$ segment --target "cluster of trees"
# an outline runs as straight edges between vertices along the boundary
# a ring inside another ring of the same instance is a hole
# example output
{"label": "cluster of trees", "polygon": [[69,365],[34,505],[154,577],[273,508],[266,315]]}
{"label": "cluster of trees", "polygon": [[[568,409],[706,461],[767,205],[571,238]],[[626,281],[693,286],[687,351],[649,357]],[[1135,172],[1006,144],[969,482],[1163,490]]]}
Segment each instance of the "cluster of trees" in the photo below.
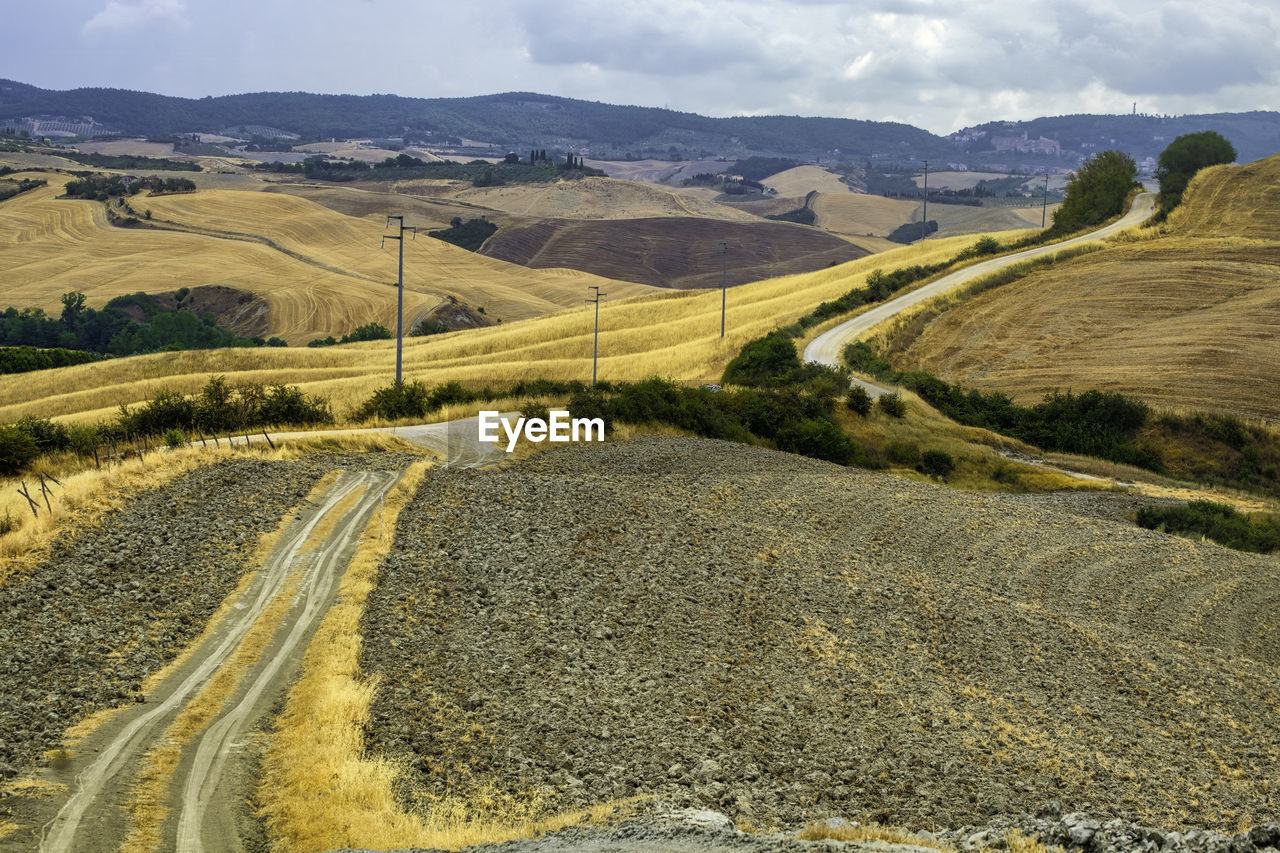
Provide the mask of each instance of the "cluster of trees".
{"label": "cluster of trees", "polygon": [[521,162],[518,156],[509,162],[490,163],[481,159],[461,164],[450,161],[428,162],[403,154],[372,165],[352,161],[336,160],[323,156],[308,157],[300,163],[288,164],[278,162],[258,164],[257,169],[277,173],[305,174],[309,178],[333,182],[362,181],[394,181],[414,179],[434,179],[468,181],[477,186],[491,186],[513,183],[549,182],[565,177],[580,177],[585,175],[604,176],[603,170],[583,166],[576,157],[572,166],[567,161],[558,165],[541,161],[535,164]]}
{"label": "cluster of trees", "polygon": [[20,181],[8,181],[0,182],[0,202],[16,196],[24,192],[47,185],[47,181],[40,179],[24,179]]}
{"label": "cluster of trees", "polygon": [[929,234],[938,232],[939,226],[936,220],[928,220],[923,226],[919,223],[904,223],[893,230],[887,237],[890,241],[903,244],[909,244],[925,238]]}
{"label": "cluster of trees", "polygon": [[429,236],[448,242],[473,252],[478,251],[486,240],[498,230],[498,226],[483,217],[468,220],[464,222],[460,217],[454,217],[451,221],[449,228],[429,231]]}
{"label": "cluster of trees", "polygon": [[[183,310],[170,311],[162,310],[156,298],[142,292],[114,298],[101,310],[89,308],[83,293],[71,292],[62,296],[63,307],[59,318],[48,317],[40,307],[19,309],[11,306],[0,312],[0,346],[17,347],[61,348],[121,356],[175,349],[200,349],[265,345],[267,341],[260,339],[245,339],[218,327],[212,315],[198,316],[192,312]],[[129,310],[141,312],[143,319],[139,322],[130,315]]]}
{"label": "cluster of trees", "polygon": [[1124,212],[1125,203],[1132,192],[1141,188],[1137,180],[1137,167],[1132,157],[1120,151],[1103,151],[1091,157],[1069,179],[1062,204],[1053,214],[1053,223],[1046,236],[1064,235],[1099,225]]}
{"label": "cluster of trees", "polygon": [[324,338],[314,339],[308,343],[308,347],[316,348],[356,342],[391,339],[394,334],[385,326],[376,322],[370,322],[345,335],[340,339],[336,339],[331,335]]}
{"label": "cluster of trees", "polygon": [[165,158],[152,158],[141,156],[88,154],[72,151],[60,152],[60,156],[73,161],[99,168],[130,171],[138,170],[165,171],[181,171],[200,172],[204,170],[195,162],[173,160]]}
{"label": "cluster of trees", "polygon": [[66,197],[92,199],[106,202],[111,197],[133,196],[147,189],[153,194],[164,194],[196,191],[197,186],[192,180],[185,178],[160,178],[152,175],[140,178],[128,178],[120,176],[98,175],[85,175],[79,179],[67,182],[65,191]]}
{"label": "cluster of trees", "polygon": [[16,347],[0,347],[0,374],[13,374],[82,364],[103,359],[101,354],[62,348],[43,349],[30,346],[18,346]]}
{"label": "cluster of trees", "polygon": [[1187,185],[1197,172],[1206,167],[1234,162],[1237,156],[1236,148],[1224,137],[1212,130],[1177,137],[1159,156],[1156,173],[1160,188],[1157,218],[1163,220],[1180,202]]}

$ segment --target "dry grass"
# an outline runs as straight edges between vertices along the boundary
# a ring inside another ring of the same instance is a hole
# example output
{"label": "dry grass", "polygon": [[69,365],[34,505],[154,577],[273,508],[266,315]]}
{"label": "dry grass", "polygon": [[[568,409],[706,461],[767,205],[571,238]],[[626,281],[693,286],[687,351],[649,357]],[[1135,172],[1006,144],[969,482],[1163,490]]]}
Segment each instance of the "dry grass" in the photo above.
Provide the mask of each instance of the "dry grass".
{"label": "dry grass", "polygon": [[1138,396],[1161,408],[1227,411],[1270,421],[1280,417],[1280,358],[1274,345],[1274,331],[1280,322],[1280,203],[1260,188],[1280,178],[1280,156],[1244,167],[1215,167],[1196,177],[1184,203],[1160,231],[1149,229],[1127,241],[979,296],[933,321],[908,351],[900,366],[922,368],[978,388],[998,388],[1023,401],[1034,401],[1053,389],[1098,388]]}
{"label": "dry grass", "polygon": [[713,201],[705,193],[601,177],[589,177],[552,184],[524,184],[487,188],[467,189],[457,194],[457,198],[470,204],[526,217],[591,220],[683,216],[702,217],[741,222],[756,221],[756,217]]}
{"label": "dry grass", "polygon": [[159,848],[161,827],[169,811],[169,793],[174,776],[186,746],[215,719],[239,685],[248,667],[256,661],[275,636],[283,619],[294,603],[294,598],[301,584],[302,570],[292,573],[270,604],[266,607],[232,654],[207,682],[205,686],[180,712],[161,739],[162,745],[149,750],[144,756],[138,779],[123,807],[131,817],[132,827],[121,848],[122,853],[148,853]]}
{"label": "dry grass", "polygon": [[851,188],[841,180],[839,176],[819,166],[813,165],[805,165],[786,170],[766,178],[761,181],[765,186],[774,188],[780,197],[797,197],[803,199],[810,191],[817,191],[826,194],[840,195],[854,192]]}
{"label": "dry grass", "polygon": [[934,840],[923,838],[903,828],[882,826],[878,824],[857,825],[853,824],[834,826],[823,823],[807,826],[796,835],[797,839],[807,841],[830,840],[844,842],[882,842],[948,851],[955,848],[941,844]]}
{"label": "dry grass", "polygon": [[[624,380],[661,376],[690,381],[717,380],[727,362],[748,341],[801,316],[817,304],[864,284],[866,274],[876,268],[944,260],[973,241],[967,237],[937,240],[823,270],[739,286],[728,294],[727,337],[720,339],[720,293],[713,291],[664,293],[618,301],[607,295],[600,309],[600,378]],[[308,392],[330,395],[339,417],[344,417],[378,386],[387,383],[395,360],[392,342],[371,342],[320,349],[275,348],[163,353],[47,371],[39,388],[23,376],[0,376],[0,422],[12,422],[26,414],[76,419],[112,417],[119,404],[143,401],[165,386],[190,394],[203,385],[211,374],[225,374],[230,382],[295,383]],[[554,315],[465,332],[406,340],[404,352],[406,378],[435,383],[453,380],[482,384],[538,377],[590,380],[593,314],[586,306]]]}
{"label": "dry grass", "polygon": [[[366,598],[376,581],[377,564],[391,547],[392,535],[379,536],[380,523],[372,518],[339,588],[339,594],[312,641],[303,660],[303,674],[290,695],[263,763],[257,796],[277,850],[293,853],[348,847],[428,847],[453,850],[471,844],[530,836],[582,822],[603,820],[615,811],[616,804],[603,804],[586,811],[541,818],[545,805],[536,795],[517,802],[482,788],[470,800],[450,799],[431,802],[421,811],[405,812],[394,796],[400,774],[394,763],[364,755],[363,730],[376,684],[361,678],[358,663],[361,641],[359,626]],[[386,529],[394,530],[400,512],[414,494],[426,465],[420,462],[407,471],[385,499]]]}
{"label": "dry grass", "polygon": [[[279,193],[210,189],[191,194],[132,198],[130,204],[140,213],[151,209],[155,224],[187,231],[110,227],[101,203],[58,198],[63,181],[49,175],[50,186],[25,193],[0,207],[0,272],[5,278],[7,304],[39,307],[56,314],[62,292],[82,290],[93,307],[124,293],[170,291],[178,287],[220,284],[260,294],[269,304],[271,331],[296,345],[373,321],[395,325],[395,247],[380,248],[382,222],[347,216],[305,199]],[[410,320],[425,313],[446,295],[486,308],[490,316],[510,320],[538,316],[579,302],[587,284],[598,284],[620,295],[648,292],[647,288],[569,271],[528,271],[424,236],[406,246],[406,315]]]}

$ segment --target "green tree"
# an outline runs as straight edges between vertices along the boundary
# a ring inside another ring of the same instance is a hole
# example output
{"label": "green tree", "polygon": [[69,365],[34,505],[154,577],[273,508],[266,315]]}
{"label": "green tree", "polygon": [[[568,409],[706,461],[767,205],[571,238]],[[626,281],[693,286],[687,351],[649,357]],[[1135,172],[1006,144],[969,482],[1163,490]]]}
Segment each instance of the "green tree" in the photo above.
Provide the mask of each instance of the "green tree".
{"label": "green tree", "polygon": [[1224,137],[1213,130],[1178,136],[1159,156],[1156,174],[1160,186],[1158,218],[1162,219],[1181,202],[1183,193],[1191,179],[1199,170],[1208,166],[1233,162],[1237,156],[1236,148]]}
{"label": "green tree", "polygon": [[1110,150],[1098,153],[1084,163],[1068,182],[1063,203],[1053,216],[1052,234],[1065,234],[1100,224],[1123,212],[1125,202],[1132,190],[1141,187],[1136,180],[1137,168],[1132,156],[1119,151]]}

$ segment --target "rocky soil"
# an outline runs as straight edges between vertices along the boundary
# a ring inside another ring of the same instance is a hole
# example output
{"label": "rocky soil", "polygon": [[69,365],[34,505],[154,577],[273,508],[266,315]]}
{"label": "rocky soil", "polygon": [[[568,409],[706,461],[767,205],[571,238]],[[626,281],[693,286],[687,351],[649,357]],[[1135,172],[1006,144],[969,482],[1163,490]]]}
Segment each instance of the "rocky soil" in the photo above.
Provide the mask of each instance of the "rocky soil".
{"label": "rocky soil", "polygon": [[[996,816],[1030,814],[1054,798],[1103,825],[1113,818],[1169,829],[1191,824],[1231,833],[1275,819],[1280,809],[1280,683],[1280,561],[1173,538],[1111,519],[1113,502],[974,495],[748,447],[691,439],[657,438],[557,449],[499,471],[435,471],[406,511],[365,617],[363,669],[382,680],[368,728],[371,748],[413,767],[405,798],[468,793],[491,783],[516,802],[543,791],[556,809],[646,793],[674,806],[715,809],[739,823],[785,828],[832,817],[934,830],[988,825]],[[1162,838],[1140,840],[1143,851],[1171,849]]]}
{"label": "rocky soil", "polygon": [[[1033,839],[1053,849],[1102,853],[1272,853],[1280,843],[1280,825],[1272,823],[1258,825],[1232,835],[1200,829],[1166,831],[1117,819],[1103,821],[1084,813],[1062,814],[1061,802],[1050,801],[1035,812],[995,821],[980,827],[970,826],[938,833],[920,831],[915,838],[897,842],[871,841],[800,840],[795,833],[748,833],[737,830],[727,816],[713,811],[655,809],[654,813],[632,818],[610,827],[579,826],[541,838],[467,847],[468,853],[721,853],[934,853],[938,848],[962,851],[1010,849],[1019,837]],[[838,817],[820,825],[837,833],[853,826]]]}
{"label": "rocky soil", "polygon": [[201,468],[161,489],[147,493],[106,517],[101,525],[58,540],[48,561],[0,588],[0,742],[0,780],[39,759],[45,751],[59,747],[64,729],[93,711],[140,699],[141,682],[202,631],[212,613],[241,579],[261,535],[276,528],[326,471],[356,460],[326,456],[291,462],[236,459]]}

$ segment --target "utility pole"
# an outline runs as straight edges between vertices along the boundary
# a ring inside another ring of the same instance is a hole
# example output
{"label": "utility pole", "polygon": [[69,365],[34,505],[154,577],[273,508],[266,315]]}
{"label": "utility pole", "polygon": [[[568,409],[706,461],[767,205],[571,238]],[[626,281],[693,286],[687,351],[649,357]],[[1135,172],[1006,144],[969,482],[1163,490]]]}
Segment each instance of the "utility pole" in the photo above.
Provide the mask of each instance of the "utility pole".
{"label": "utility pole", "polygon": [[1042,212],[1042,229],[1045,228],[1047,219],[1047,193],[1049,181],[1049,176],[1046,172],[1045,179]]}
{"label": "utility pole", "polygon": [[416,227],[405,227],[403,215],[388,215],[386,227],[391,227],[392,220],[397,220],[398,230],[395,235],[384,235],[382,244],[385,248],[385,240],[390,239],[399,241],[399,254],[397,288],[398,294],[396,335],[396,356],[395,381],[397,385],[402,384],[402,364],[404,281],[404,235],[406,231],[412,232],[413,237],[416,241]]}
{"label": "utility pole", "polygon": [[928,174],[928,161],[923,159],[924,169],[924,202],[922,218],[922,240],[927,239],[927,202],[928,186],[927,182]]}
{"label": "utility pole", "polygon": [[727,298],[727,242],[722,241],[720,244],[722,255],[722,317],[720,337],[723,339],[725,335],[725,326]]}
{"label": "utility pole", "polygon": [[600,292],[599,286],[589,286],[589,289],[594,291],[593,297],[583,301],[595,304],[595,327],[593,343],[593,356],[592,387],[596,386],[597,378],[598,342],[599,320],[599,308],[600,298],[608,294]]}

